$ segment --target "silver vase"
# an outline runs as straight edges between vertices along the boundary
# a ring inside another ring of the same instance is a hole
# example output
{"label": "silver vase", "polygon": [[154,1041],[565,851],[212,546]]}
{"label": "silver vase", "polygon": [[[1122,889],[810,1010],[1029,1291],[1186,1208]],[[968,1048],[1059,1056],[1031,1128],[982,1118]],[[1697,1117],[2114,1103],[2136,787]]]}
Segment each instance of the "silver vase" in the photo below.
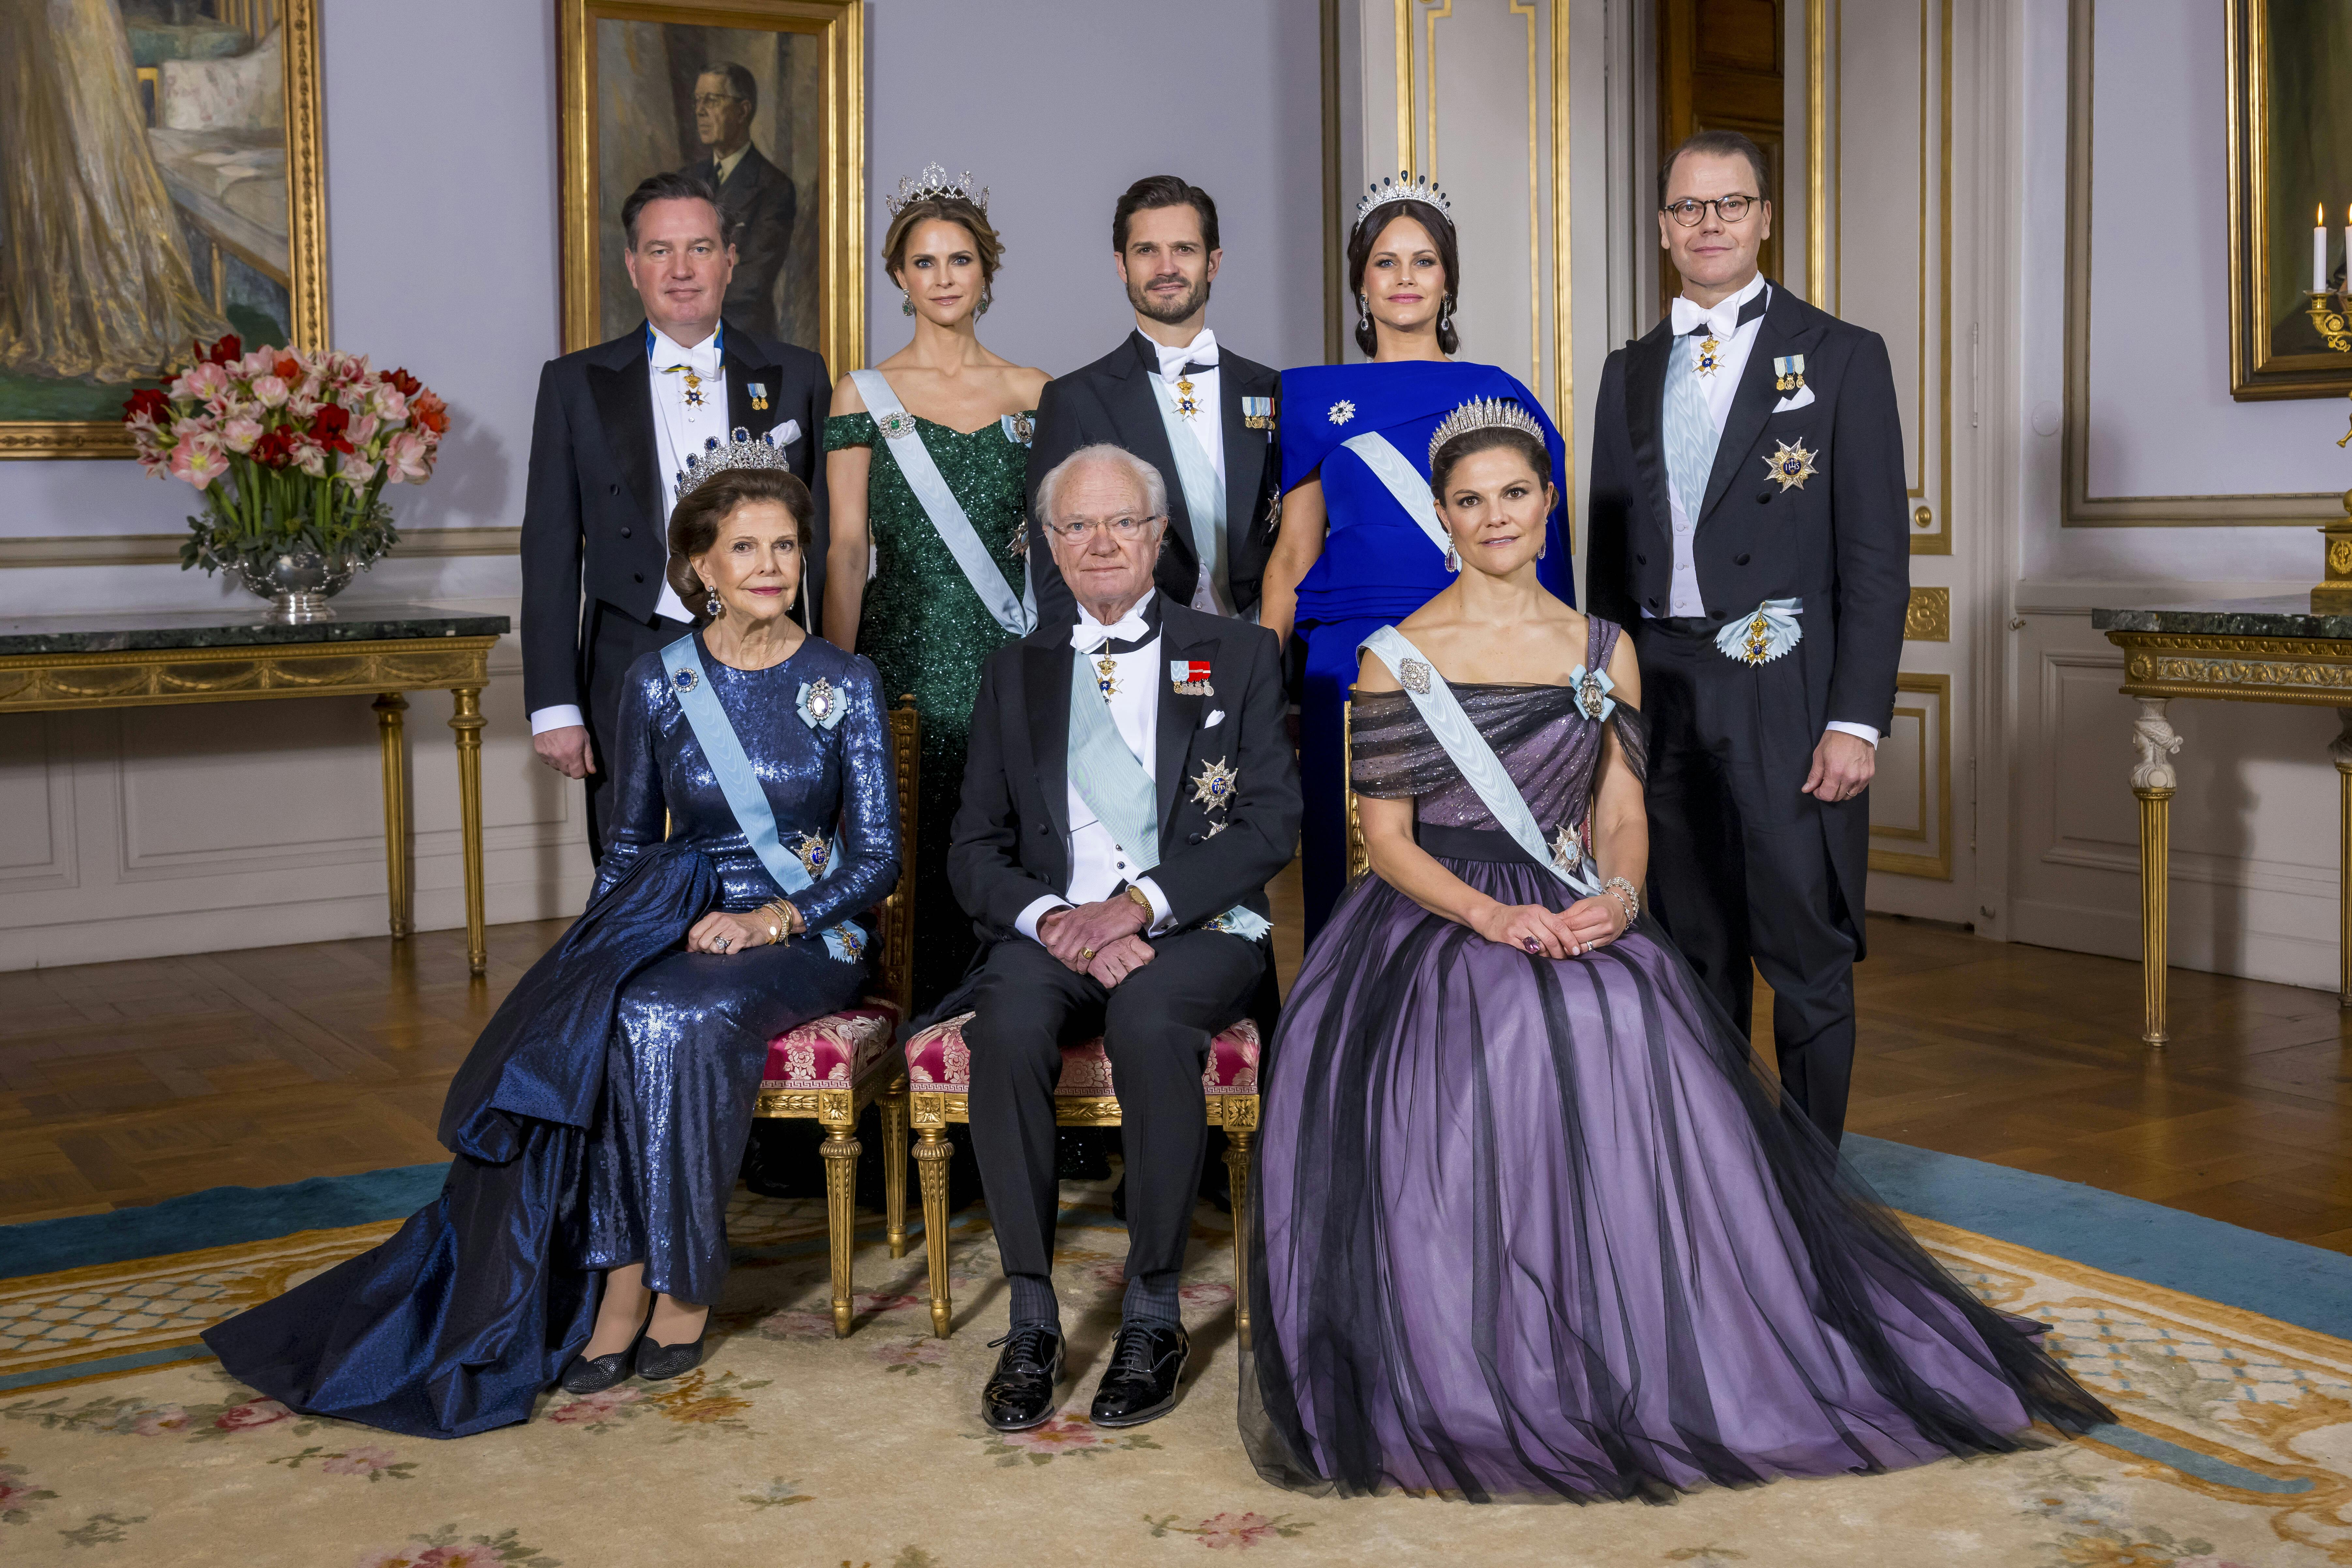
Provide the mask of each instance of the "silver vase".
{"label": "silver vase", "polygon": [[272,624],[307,624],[335,619],[337,613],[328,601],[350,584],[355,574],[372,563],[375,553],[347,550],[324,554],[307,545],[297,545],[254,563],[237,563],[233,569],[247,590],[272,601],[267,618]]}

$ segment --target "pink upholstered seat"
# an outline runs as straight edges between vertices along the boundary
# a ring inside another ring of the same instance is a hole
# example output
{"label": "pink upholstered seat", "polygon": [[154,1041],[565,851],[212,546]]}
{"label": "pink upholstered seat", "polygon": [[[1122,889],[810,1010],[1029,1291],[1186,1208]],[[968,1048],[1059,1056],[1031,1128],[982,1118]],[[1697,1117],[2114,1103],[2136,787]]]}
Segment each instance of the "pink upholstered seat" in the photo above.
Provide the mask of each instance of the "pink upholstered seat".
{"label": "pink upholstered seat", "polygon": [[[967,1094],[970,1087],[970,1050],[963,1041],[962,1028],[973,1015],[965,1014],[922,1030],[908,1040],[906,1054],[910,1090],[915,1093]],[[1202,1088],[1207,1095],[1254,1095],[1258,1092],[1259,1034],[1255,1021],[1244,1019],[1213,1037]],[[1111,1067],[1101,1037],[1065,1049],[1056,1094],[1066,1097],[1106,1097],[1113,1094]]]}
{"label": "pink upholstered seat", "polygon": [[815,1019],[771,1039],[763,1078],[762,1089],[806,1090],[850,1088],[860,1083],[889,1056],[898,1016],[896,1008],[885,1001],[870,999],[860,1005]]}

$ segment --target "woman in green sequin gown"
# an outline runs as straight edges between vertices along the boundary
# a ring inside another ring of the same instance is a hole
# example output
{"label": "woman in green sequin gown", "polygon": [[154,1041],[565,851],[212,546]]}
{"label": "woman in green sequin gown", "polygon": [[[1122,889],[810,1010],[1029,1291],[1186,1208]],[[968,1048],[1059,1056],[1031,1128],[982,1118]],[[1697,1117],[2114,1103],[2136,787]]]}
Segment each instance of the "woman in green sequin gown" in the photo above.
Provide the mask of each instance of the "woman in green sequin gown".
{"label": "woman in green sequin gown", "polygon": [[[992,618],[922,507],[855,384],[845,376],[836,386],[825,436],[831,529],[824,628],[830,640],[875,662],[889,701],[912,692],[921,724],[914,957],[914,1005],[925,1009],[961,978],[974,946],[971,925],[949,889],[944,866],[964,767],[971,717],[983,664],[1011,635]],[[898,212],[886,237],[884,261],[915,320],[913,341],[877,366],[917,424],[912,438],[921,441],[1016,597],[1023,588],[1026,445],[1045,373],[1014,365],[980,345],[975,332],[1003,248],[982,207],[959,194],[909,201]]]}

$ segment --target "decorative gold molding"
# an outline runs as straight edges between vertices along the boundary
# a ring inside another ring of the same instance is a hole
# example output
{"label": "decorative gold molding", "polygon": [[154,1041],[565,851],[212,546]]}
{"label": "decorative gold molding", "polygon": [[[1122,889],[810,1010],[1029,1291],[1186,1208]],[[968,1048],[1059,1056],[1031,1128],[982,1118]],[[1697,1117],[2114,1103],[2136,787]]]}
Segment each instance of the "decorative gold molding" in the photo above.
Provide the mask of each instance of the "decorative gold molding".
{"label": "decorative gold molding", "polygon": [[1829,44],[1831,0],[1806,0],[1807,93],[1807,291],[1809,299],[1824,310],[1835,310],[1831,296],[1828,164],[1833,144],[1829,134],[1830,71]]}
{"label": "decorative gold molding", "polygon": [[[184,533],[135,534],[44,535],[0,539],[0,568],[62,568],[178,563]],[[507,555],[519,553],[520,528],[509,527],[417,529],[404,534],[394,552],[403,559]]]}
{"label": "decorative gold molding", "polygon": [[[322,95],[318,0],[279,0],[289,258],[289,339],[293,343],[319,350],[330,346]],[[0,458],[87,460],[132,458],[135,450],[116,419],[87,421],[0,420]]]}
{"label": "decorative gold molding", "polygon": [[[2069,0],[2066,214],[2064,282],[2061,523],[2066,527],[2110,527],[2324,524],[2342,518],[2341,500],[2332,492],[2224,493],[2197,495],[2094,496],[2089,493],[2090,334],[2094,180],[2093,137],[2096,0]],[[2238,153],[2233,132],[2231,152],[2233,163]],[[2230,265],[2238,265],[2233,245]]]}
{"label": "decorative gold molding", "polygon": [[600,342],[598,193],[596,187],[597,80],[594,23],[608,20],[762,29],[816,37],[824,44],[824,178],[819,252],[820,340],[814,346],[835,376],[864,365],[866,352],[864,221],[866,172],[864,125],[863,0],[559,0],[559,144],[563,347],[568,353]]}
{"label": "decorative gold molding", "polygon": [[2137,698],[2200,697],[2344,708],[2352,705],[2352,647],[2335,640],[2108,632],[2108,637],[2126,652],[2126,679],[2121,692]]}
{"label": "decorative gold molding", "polygon": [[1539,87],[1538,67],[1543,52],[1539,41],[1539,6],[1537,0],[1509,0],[1509,14],[1527,18],[1527,94],[1528,184],[1530,300],[1530,374],[1526,384],[1540,396],[1544,384],[1542,374],[1544,338],[1541,242],[1540,156],[1538,139]]}
{"label": "decorative gold molding", "polygon": [[1555,424],[1561,433],[1569,492],[1565,505],[1570,549],[1574,549],[1578,500],[1573,342],[1573,220],[1571,140],[1571,12],[1568,0],[1551,0],[1551,89],[1553,202],[1553,277],[1551,336],[1556,383]]}
{"label": "decorative gold molding", "polygon": [[1427,142],[1424,161],[1415,163],[1415,171],[1435,180],[1438,167],[1438,139],[1437,70],[1435,48],[1437,20],[1452,16],[1453,0],[1420,0],[1428,8],[1424,19],[1423,67],[1427,80],[1426,107]]}
{"label": "decorative gold molding", "polygon": [[1396,59],[1397,161],[1402,171],[1409,174],[1418,172],[1415,155],[1415,109],[1416,89],[1412,59],[1412,0],[1394,0],[1394,35]]}
{"label": "decorative gold molding", "polygon": [[[1868,863],[1871,871],[1946,881],[1953,880],[1951,716],[1953,678],[1949,675],[1899,672],[1896,689],[1934,698],[1937,714],[1932,724],[1922,719],[1920,775],[1923,799],[1919,816],[1923,825],[1928,816],[1925,797],[1931,759],[1927,753],[1932,736],[1936,785],[1934,807],[1936,854],[1922,854],[1872,847]],[[1908,836],[1907,831],[1874,829],[1871,837]]]}
{"label": "decorative gold molding", "polygon": [[0,713],[110,707],[166,705],[307,696],[370,695],[413,689],[478,688],[488,684],[488,656],[499,640],[494,636],[293,645],[248,645],[213,648],[179,648],[95,654],[0,655]]}
{"label": "decorative gold molding", "polygon": [[1906,608],[1904,638],[1912,641],[1948,642],[1950,638],[1950,590],[1947,587],[1914,586]]}
{"label": "decorative gold molding", "polygon": [[1343,305],[1346,237],[1342,224],[1339,0],[1320,0],[1321,114],[1324,214],[1324,341],[1326,363],[1337,364],[1342,362],[1345,340]]}

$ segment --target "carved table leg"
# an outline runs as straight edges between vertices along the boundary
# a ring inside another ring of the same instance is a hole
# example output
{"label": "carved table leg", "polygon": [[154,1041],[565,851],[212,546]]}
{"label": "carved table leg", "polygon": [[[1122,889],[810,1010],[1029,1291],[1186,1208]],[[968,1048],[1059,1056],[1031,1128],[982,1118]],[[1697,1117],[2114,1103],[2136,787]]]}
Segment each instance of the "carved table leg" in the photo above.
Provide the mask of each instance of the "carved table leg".
{"label": "carved table leg", "polygon": [[908,1079],[899,1076],[884,1090],[881,1120],[883,1142],[887,1236],[889,1255],[893,1259],[904,1258],[908,1243],[906,1226],[906,1180],[908,1159],[909,1105]]}
{"label": "carved table leg", "polygon": [[952,1152],[941,1125],[927,1124],[917,1129],[918,1142],[913,1154],[918,1165],[922,1200],[930,1294],[930,1315],[936,1337],[950,1336],[952,1310],[948,1268],[948,1163]]}
{"label": "carved table leg", "polygon": [[861,1147],[846,1125],[834,1124],[821,1148],[825,1168],[831,1268],[831,1311],[837,1338],[848,1336],[853,1315],[852,1283],[852,1259],[855,1244],[855,1204],[856,1162]]}
{"label": "carved table leg", "polygon": [[457,737],[460,792],[462,855],[465,882],[467,942],[470,973],[481,976],[487,969],[484,900],[483,837],[480,761],[481,733],[487,723],[479,710],[479,688],[458,688],[454,689],[455,710],[449,722]]}
{"label": "carved table leg", "polygon": [[2134,723],[2134,742],[2140,756],[2132,772],[2133,789],[2140,803],[2140,862],[2145,1026],[2142,1039],[2158,1049],[2168,1040],[2167,1023],[2168,943],[2168,809],[2178,779],[2169,758],[2181,748],[2181,739],[2167,721],[2168,698],[2138,698],[2140,714]]}
{"label": "carved table leg", "polygon": [[397,691],[380,694],[372,705],[379,719],[385,826],[390,935],[396,940],[407,938],[414,931],[408,810],[404,761],[404,714],[409,704]]}
{"label": "carved table leg", "polygon": [[1250,1202],[1250,1153],[1254,1132],[1228,1127],[1225,1158],[1230,1182],[1230,1194],[1233,1203],[1236,1340],[1243,1352],[1251,1349],[1250,1282],[1248,1268]]}
{"label": "carved table leg", "polygon": [[2340,734],[2331,744],[2328,752],[2339,773],[2339,1005],[2352,1009],[2352,708],[2338,709]]}

